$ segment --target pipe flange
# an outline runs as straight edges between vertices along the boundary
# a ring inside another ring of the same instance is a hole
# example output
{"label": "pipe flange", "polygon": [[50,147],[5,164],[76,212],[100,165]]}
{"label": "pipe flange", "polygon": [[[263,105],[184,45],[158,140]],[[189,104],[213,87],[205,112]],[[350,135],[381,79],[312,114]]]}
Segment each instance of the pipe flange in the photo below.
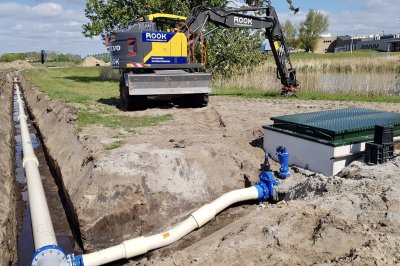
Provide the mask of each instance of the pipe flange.
{"label": "pipe flange", "polygon": [[26,164],[26,163],[30,161],[34,161],[39,168],[39,162],[36,156],[26,156],[28,157],[24,157],[23,160],[22,165],[24,169]]}
{"label": "pipe flange", "polygon": [[64,252],[59,246],[55,245],[48,245],[40,248],[36,250],[35,255],[34,253],[31,265],[32,266],[51,265],[64,266],[68,266],[69,264],[66,258],[66,256]]}

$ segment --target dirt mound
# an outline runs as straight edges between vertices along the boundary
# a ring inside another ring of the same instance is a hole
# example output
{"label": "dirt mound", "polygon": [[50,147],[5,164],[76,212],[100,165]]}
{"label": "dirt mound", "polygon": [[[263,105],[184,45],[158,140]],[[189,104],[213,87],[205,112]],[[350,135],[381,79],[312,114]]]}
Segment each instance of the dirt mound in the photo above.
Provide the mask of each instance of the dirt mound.
{"label": "dirt mound", "polygon": [[3,69],[12,69],[10,68],[16,69],[20,69],[20,70],[24,69],[28,69],[32,68],[32,65],[29,63],[25,61],[21,60],[15,60],[17,61],[2,63],[0,63],[0,68]]}
{"label": "dirt mound", "polygon": [[[400,184],[399,166],[400,156],[386,165],[370,166],[357,162],[345,170],[342,176],[331,178],[311,177],[297,185],[284,201],[277,204],[254,208],[252,212],[204,239],[166,257],[157,253],[152,256],[140,260],[139,265],[208,265],[213,264],[236,265],[263,265],[267,262],[272,265],[309,265],[313,264],[336,265],[350,264],[355,265],[398,265],[400,261]],[[132,261],[131,265],[138,265]]]}
{"label": "dirt mound", "polygon": [[96,57],[88,56],[81,62],[79,66],[84,67],[104,66],[109,66],[109,64],[104,62],[104,61],[94,58]]}

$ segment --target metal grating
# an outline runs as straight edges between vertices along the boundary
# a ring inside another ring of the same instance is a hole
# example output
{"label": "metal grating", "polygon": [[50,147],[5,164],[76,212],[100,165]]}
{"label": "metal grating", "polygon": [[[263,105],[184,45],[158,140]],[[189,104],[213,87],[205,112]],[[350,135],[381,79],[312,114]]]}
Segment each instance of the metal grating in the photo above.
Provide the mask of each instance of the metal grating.
{"label": "metal grating", "polygon": [[400,136],[400,114],[375,110],[358,108],[347,108],[301,114],[280,116],[271,118],[275,123],[271,126],[264,127],[277,131],[282,130],[289,134],[296,135],[312,140],[326,143],[333,146],[344,145],[351,143],[358,143],[373,140],[374,128],[375,125],[393,125],[395,130],[395,136]]}

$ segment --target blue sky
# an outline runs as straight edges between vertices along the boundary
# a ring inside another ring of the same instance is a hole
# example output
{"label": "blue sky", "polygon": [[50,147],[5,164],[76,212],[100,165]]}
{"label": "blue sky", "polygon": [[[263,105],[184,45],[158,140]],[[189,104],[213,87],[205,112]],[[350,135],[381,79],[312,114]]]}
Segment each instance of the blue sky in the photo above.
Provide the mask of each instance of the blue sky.
{"label": "blue sky", "polygon": [[[83,55],[106,52],[101,40],[97,37],[92,39],[83,37],[81,33],[81,25],[87,21],[84,15],[85,0],[16,0],[12,1],[0,0],[0,34],[3,38],[0,47],[0,54],[8,52],[38,51],[42,49],[63,52],[75,53]],[[300,7],[301,11],[295,15],[291,13],[285,0],[272,0],[273,4],[276,8],[281,21],[292,20],[296,25],[305,18],[308,9],[318,10],[329,16],[330,26],[327,34],[335,35],[354,34],[378,34],[383,32],[388,33],[400,33],[400,4],[398,0],[293,0],[294,4]]]}
{"label": "blue sky", "polygon": [[[335,11],[347,10],[350,11],[356,11],[362,9],[362,5],[361,5],[355,1],[339,0],[335,1],[327,0],[303,0],[299,1],[293,1],[294,5],[299,8],[303,11],[310,9],[320,10]],[[283,0],[279,1],[274,0],[273,3],[277,10],[282,11],[280,12],[285,12],[288,6],[287,2]]]}

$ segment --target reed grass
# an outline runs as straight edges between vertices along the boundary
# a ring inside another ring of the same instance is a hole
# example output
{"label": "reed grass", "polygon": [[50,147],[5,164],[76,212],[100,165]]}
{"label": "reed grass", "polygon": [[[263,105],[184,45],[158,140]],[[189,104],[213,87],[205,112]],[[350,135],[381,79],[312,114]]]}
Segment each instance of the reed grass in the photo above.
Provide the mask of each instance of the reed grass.
{"label": "reed grass", "polygon": [[[292,62],[297,71],[297,78],[300,83],[301,92],[315,95],[322,92],[335,94],[361,96],[365,97],[374,96],[400,96],[400,53],[393,53],[389,56],[373,56],[373,53],[363,53],[352,55],[348,54],[332,55],[293,55]],[[260,67],[248,69],[239,75],[228,78],[221,78],[213,81],[213,86],[219,88],[236,88],[237,94],[245,95],[245,89],[248,88],[252,89],[257,88],[267,95],[278,90],[282,86],[276,76],[276,66],[272,57],[270,60]],[[254,95],[254,92],[248,92],[249,96]]]}
{"label": "reed grass", "polygon": [[[378,57],[373,56],[369,57],[338,57],[340,58],[328,57],[323,58],[321,57],[307,59],[303,58],[293,57],[292,62],[295,68],[300,72],[319,71],[324,72],[350,73],[354,72],[373,73],[381,73],[396,72],[397,67],[400,62],[400,55],[396,53],[392,56]],[[275,62],[271,56],[269,59],[262,67],[265,71],[272,71],[276,69]]]}

